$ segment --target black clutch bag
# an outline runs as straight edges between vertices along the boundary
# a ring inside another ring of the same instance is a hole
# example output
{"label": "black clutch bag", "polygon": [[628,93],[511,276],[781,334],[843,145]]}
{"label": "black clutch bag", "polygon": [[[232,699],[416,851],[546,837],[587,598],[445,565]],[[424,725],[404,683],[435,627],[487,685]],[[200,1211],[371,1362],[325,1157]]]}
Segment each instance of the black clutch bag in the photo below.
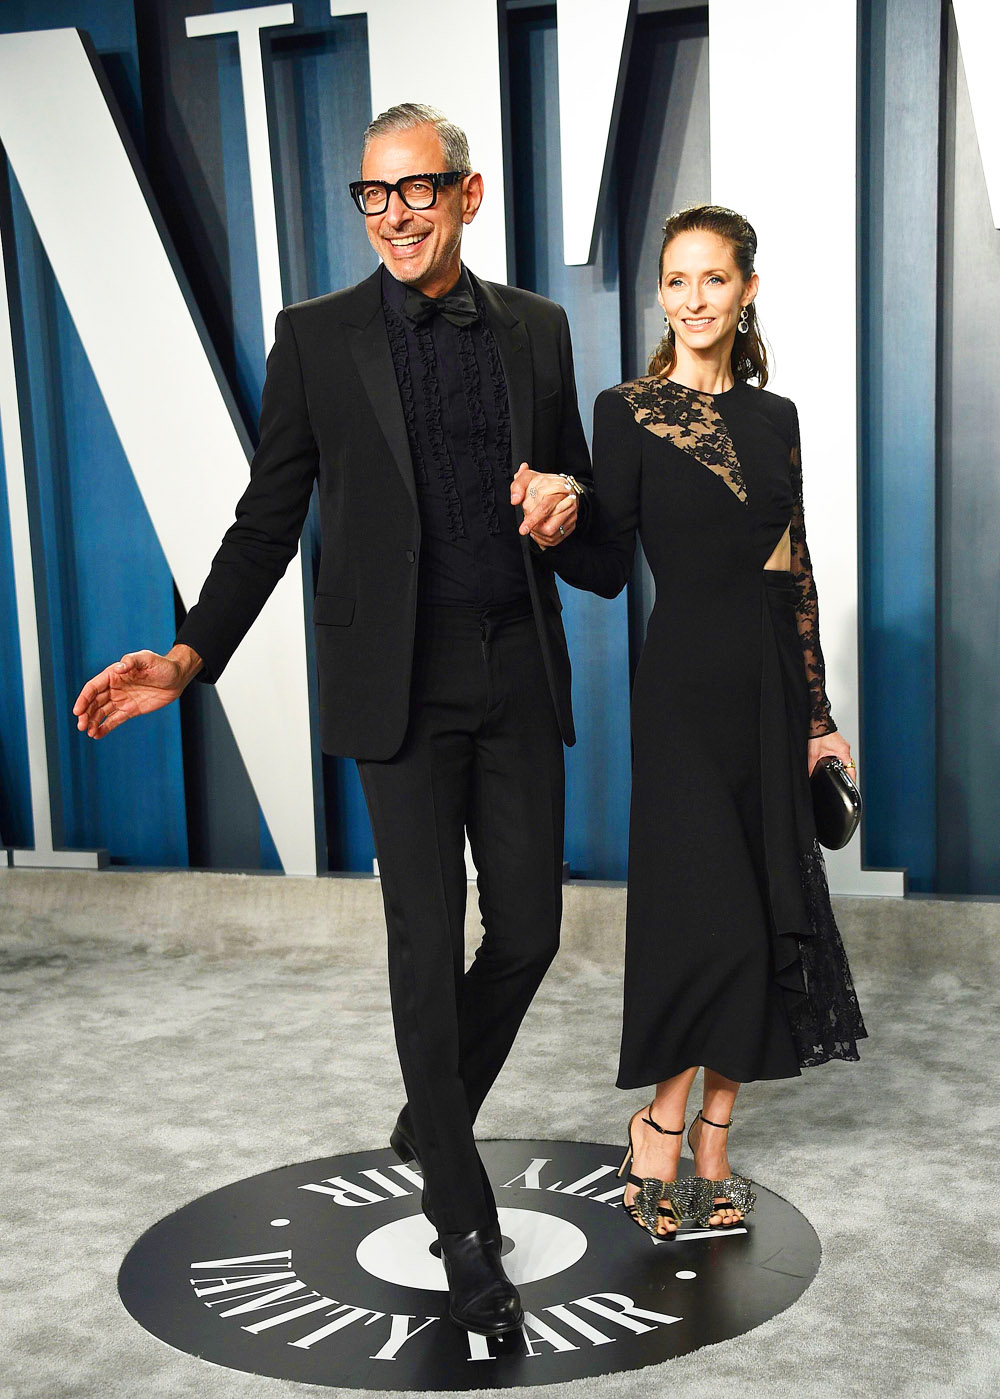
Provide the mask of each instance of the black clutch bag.
{"label": "black clutch bag", "polygon": [[810,781],[814,815],[818,840],[826,848],[836,850],[845,847],[856,831],[862,815],[862,800],[861,793],[841,760],[833,755],[826,755],[818,760],[813,770]]}

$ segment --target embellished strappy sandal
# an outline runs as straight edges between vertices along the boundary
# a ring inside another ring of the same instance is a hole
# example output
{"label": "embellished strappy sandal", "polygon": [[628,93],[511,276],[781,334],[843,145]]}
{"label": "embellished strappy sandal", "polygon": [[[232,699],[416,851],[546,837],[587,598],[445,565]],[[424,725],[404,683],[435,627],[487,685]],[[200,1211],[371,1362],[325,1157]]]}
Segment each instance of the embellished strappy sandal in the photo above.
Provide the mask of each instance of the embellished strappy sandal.
{"label": "embellished strappy sandal", "polygon": [[[709,1224],[711,1216],[728,1209],[739,1211],[743,1218],[755,1209],[756,1197],[749,1179],[736,1173],[723,1180],[709,1180],[703,1177],[694,1177],[697,1188],[697,1208],[695,1214],[695,1222],[698,1227],[722,1230],[736,1227],[742,1223],[742,1218],[728,1223]],[[732,1126],[734,1119],[725,1124],[719,1124],[708,1119],[699,1111],[688,1133],[688,1144],[693,1154],[694,1148],[691,1138],[695,1123],[700,1119],[706,1125],[727,1131]]]}
{"label": "embellished strappy sandal", "polygon": [[[676,1237],[676,1230],[663,1234],[658,1233],[657,1225],[662,1218],[670,1219],[679,1226],[685,1214],[690,1212],[696,1198],[693,1179],[665,1181],[654,1178],[641,1178],[628,1173],[622,1199],[623,1208],[637,1226],[655,1237],[663,1239]],[[676,1131],[663,1128],[652,1119],[651,1104],[641,1120],[662,1135],[683,1136],[684,1127]],[[632,1118],[628,1127],[628,1148],[618,1174],[619,1178],[624,1176],[634,1156],[632,1137]],[[631,1202],[625,1202],[629,1185],[638,1187],[638,1192]],[[666,1201],[666,1207],[659,1202]]]}

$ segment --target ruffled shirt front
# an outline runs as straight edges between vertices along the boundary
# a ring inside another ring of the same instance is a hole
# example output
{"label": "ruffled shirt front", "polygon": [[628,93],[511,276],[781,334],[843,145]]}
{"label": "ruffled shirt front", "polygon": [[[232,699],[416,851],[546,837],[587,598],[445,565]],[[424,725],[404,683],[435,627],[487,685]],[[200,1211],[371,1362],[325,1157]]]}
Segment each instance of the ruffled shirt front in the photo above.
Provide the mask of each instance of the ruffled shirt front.
{"label": "ruffled shirt front", "polygon": [[417,326],[405,312],[405,287],[382,267],[382,302],[392,359],[407,428],[421,518],[420,591],[421,601],[490,607],[528,599],[528,587],[521,542],[508,488],[512,475],[509,404],[505,376],[484,304],[463,267],[459,282],[474,298],[480,317],[470,326],[456,326],[440,314]]}

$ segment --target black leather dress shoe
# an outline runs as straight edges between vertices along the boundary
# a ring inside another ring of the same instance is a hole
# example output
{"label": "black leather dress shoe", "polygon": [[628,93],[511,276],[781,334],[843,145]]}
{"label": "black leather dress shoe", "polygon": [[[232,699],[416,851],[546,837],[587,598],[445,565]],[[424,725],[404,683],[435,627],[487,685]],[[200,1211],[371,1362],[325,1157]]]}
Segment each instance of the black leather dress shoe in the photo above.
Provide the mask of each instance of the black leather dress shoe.
{"label": "black leather dress shoe", "polygon": [[504,1272],[501,1260],[498,1230],[474,1230],[466,1234],[446,1233],[438,1235],[449,1288],[449,1317],[457,1325],[469,1331],[486,1336],[501,1335],[519,1329],[523,1323],[524,1315],[519,1294]]}

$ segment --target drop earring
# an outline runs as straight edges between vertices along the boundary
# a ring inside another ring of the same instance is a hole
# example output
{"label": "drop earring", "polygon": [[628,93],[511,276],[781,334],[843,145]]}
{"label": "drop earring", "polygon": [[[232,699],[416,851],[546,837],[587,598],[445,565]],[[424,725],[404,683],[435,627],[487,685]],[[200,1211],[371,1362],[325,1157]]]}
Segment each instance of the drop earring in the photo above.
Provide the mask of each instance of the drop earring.
{"label": "drop earring", "polygon": [[748,310],[750,302],[742,307],[738,322],[737,328],[740,333],[747,334],[749,327]]}
{"label": "drop earring", "polygon": [[665,313],[663,318],[664,324],[664,338],[670,341],[673,337],[673,328],[669,321],[669,319]]}

